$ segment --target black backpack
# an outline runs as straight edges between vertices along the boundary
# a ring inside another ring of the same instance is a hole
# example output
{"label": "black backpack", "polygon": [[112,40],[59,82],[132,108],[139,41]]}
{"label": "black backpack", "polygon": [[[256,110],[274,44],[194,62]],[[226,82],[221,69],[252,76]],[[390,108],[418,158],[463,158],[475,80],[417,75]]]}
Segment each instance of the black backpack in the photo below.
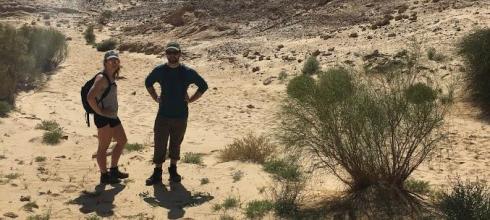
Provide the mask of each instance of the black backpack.
{"label": "black backpack", "polygon": [[110,86],[111,84],[109,77],[106,74],[102,73],[97,73],[94,77],[85,83],[81,88],[81,96],[83,107],[86,113],[86,121],[88,126],[90,127],[89,114],[94,114],[95,112],[89,104],[87,98],[89,90],[91,89],[94,83],[97,76],[97,75],[101,74],[107,79],[109,86],[104,91],[100,99],[101,100],[97,100],[97,104],[101,102],[108,94],[110,91],[112,86]]}

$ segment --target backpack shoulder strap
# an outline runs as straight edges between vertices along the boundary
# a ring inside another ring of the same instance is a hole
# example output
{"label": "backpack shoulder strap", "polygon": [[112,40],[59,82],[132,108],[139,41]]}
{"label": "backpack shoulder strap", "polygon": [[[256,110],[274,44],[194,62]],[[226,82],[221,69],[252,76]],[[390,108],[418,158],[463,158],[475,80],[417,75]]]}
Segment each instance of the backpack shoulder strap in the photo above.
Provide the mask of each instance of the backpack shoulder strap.
{"label": "backpack shoulder strap", "polygon": [[98,74],[102,74],[107,81],[108,83],[108,87],[106,88],[101,96],[100,100],[97,101],[100,102],[107,96],[110,91],[112,86],[111,86],[112,84],[109,78],[106,73],[101,72],[101,73]]}

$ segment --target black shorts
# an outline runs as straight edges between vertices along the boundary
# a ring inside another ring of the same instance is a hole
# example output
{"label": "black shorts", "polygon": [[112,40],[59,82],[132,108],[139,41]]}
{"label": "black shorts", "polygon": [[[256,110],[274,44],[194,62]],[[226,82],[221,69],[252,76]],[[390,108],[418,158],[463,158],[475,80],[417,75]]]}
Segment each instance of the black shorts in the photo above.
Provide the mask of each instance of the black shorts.
{"label": "black shorts", "polygon": [[97,128],[101,128],[107,126],[105,125],[110,125],[111,128],[115,127],[121,124],[121,122],[119,118],[113,119],[115,118],[110,118],[106,117],[96,114],[94,114],[94,122]]}

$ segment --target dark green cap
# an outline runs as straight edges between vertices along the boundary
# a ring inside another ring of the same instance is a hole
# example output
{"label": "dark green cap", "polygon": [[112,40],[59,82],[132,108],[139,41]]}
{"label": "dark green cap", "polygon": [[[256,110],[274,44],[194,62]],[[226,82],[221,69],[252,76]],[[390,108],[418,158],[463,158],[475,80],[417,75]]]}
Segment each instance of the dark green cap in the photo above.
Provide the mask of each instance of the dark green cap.
{"label": "dark green cap", "polygon": [[165,51],[167,51],[171,50],[179,52],[181,51],[180,46],[177,42],[171,42],[167,44]]}

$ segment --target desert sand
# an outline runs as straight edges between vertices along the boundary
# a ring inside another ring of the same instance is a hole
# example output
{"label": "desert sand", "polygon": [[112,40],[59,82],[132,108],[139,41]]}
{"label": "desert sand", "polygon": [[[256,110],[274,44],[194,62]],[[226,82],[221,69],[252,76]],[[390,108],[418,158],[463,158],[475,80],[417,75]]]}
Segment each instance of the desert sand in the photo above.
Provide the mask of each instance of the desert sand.
{"label": "desert sand", "polygon": [[[352,68],[360,69],[361,57],[376,50],[390,55],[401,49],[412,35],[421,40],[424,48],[433,47],[447,55],[450,59],[440,62],[424,60],[424,64],[434,72],[429,77],[434,80],[459,79],[456,102],[447,118],[445,126],[449,136],[441,145],[438,153],[415,172],[413,178],[431,182],[431,186],[444,188],[452,177],[475,178],[490,180],[489,124],[467,98],[462,80],[462,61],[455,51],[455,45],[463,35],[478,27],[488,27],[490,23],[490,4],[485,1],[445,1],[449,6],[440,12],[435,5],[440,3],[407,1],[411,11],[417,12],[417,21],[393,21],[389,26],[375,30],[369,29],[369,23],[360,22],[354,25],[331,28],[330,37],[311,36],[306,28],[304,34],[257,34],[210,37],[204,32],[180,38],[166,33],[159,37],[157,33],[134,35],[127,39],[162,43],[175,39],[181,41],[186,54],[183,63],[195,69],[207,80],[209,89],[200,100],[190,105],[188,128],[181,152],[204,153],[202,165],[179,163],[179,171],[183,178],[182,184],[169,184],[164,171],[164,188],[145,186],[144,181],[152,172],[153,124],[158,106],[148,95],[144,86],[144,79],[154,66],[164,63],[165,59],[158,55],[130,52],[121,52],[122,78],[118,81],[119,113],[130,143],[141,143],[146,147],[140,152],[125,152],[120,160],[122,169],[130,173],[130,178],[120,186],[106,186],[104,191],[98,188],[99,176],[96,161],[91,157],[97,146],[95,126],[87,127],[79,95],[80,87],[102,67],[102,53],[87,45],[80,30],[84,30],[84,24],[76,25],[96,12],[76,8],[81,12],[72,14],[56,12],[51,17],[51,25],[70,37],[68,57],[41,88],[18,94],[16,108],[8,117],[0,119],[0,177],[2,181],[0,188],[0,218],[9,219],[4,214],[11,212],[21,219],[37,214],[51,213],[51,219],[82,219],[94,215],[110,219],[176,219],[219,219],[221,212],[213,212],[212,207],[231,195],[238,197],[243,205],[252,200],[268,198],[267,192],[261,193],[261,188],[274,186],[270,176],[257,164],[237,162],[220,163],[217,157],[219,150],[248,133],[272,135],[277,122],[276,114],[285,95],[286,83],[276,79],[280,72],[285,71],[290,79],[301,70],[305,56],[319,50],[319,60],[323,68],[352,63]],[[318,171],[309,182],[307,189],[310,202],[344,190],[343,185],[331,175]],[[34,127],[43,120],[55,120],[62,126],[67,138],[55,146],[42,144],[42,131]],[[42,13],[33,12],[1,16],[0,21],[16,25],[34,22]],[[105,29],[95,31],[98,39],[121,35],[120,23],[111,21]],[[76,7],[76,1],[48,1],[45,7]],[[29,196],[39,207],[30,212],[21,208],[27,203],[19,198]],[[364,6],[369,1],[344,1],[342,10]],[[242,55],[245,51],[258,52],[271,59],[251,59]],[[227,213],[239,219],[244,218],[242,211],[237,209]],[[243,178],[235,183],[231,175],[237,171],[243,172]],[[6,179],[7,174],[20,174],[18,178],[10,180]],[[37,155],[48,158],[43,162],[34,162]],[[209,184],[201,185],[201,178],[209,178]],[[285,55],[296,57],[292,61],[284,59]],[[358,37],[348,37],[353,32],[358,33]],[[130,4],[122,1],[120,8]],[[35,25],[46,26],[41,20]],[[335,1],[330,5],[339,5],[341,1]],[[269,77],[271,84],[263,83]],[[251,70],[258,66],[258,71]]]}

